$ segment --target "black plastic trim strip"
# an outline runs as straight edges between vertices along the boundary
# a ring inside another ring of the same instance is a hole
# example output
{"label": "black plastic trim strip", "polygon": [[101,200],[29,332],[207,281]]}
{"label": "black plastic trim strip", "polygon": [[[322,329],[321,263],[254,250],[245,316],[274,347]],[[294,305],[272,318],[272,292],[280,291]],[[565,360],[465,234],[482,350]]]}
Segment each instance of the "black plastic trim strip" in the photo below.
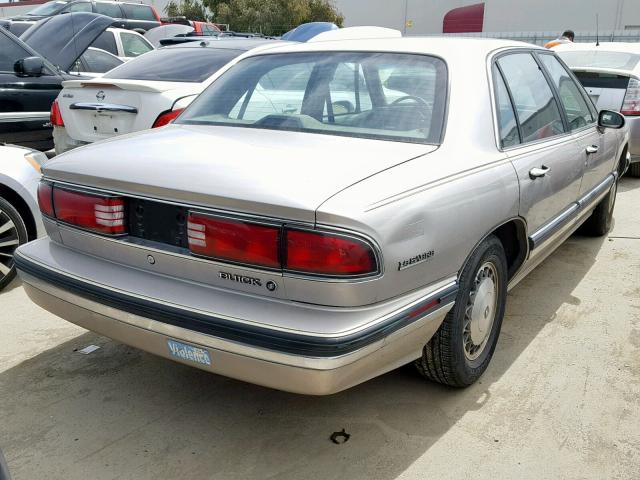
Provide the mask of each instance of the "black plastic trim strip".
{"label": "black plastic trim strip", "polygon": [[[454,285],[434,295],[372,327],[353,334],[337,338],[330,338],[299,335],[237,323],[223,318],[201,314],[139,298],[87,283],[46,268],[34,262],[17,252],[14,258],[15,263],[18,270],[73,294],[122,311],[227,340],[285,353],[315,357],[332,357],[347,354],[367,346],[416,321],[428,314],[433,313],[454,300],[459,286]],[[437,301],[434,305],[421,311],[419,310]]]}
{"label": "black plastic trim strip", "polygon": [[590,207],[593,201],[613,185],[617,178],[617,171],[608,176],[599,184],[576,201],[571,204],[557,216],[533,233],[529,238],[530,251],[537,248],[566,225],[577,217],[580,212]]}

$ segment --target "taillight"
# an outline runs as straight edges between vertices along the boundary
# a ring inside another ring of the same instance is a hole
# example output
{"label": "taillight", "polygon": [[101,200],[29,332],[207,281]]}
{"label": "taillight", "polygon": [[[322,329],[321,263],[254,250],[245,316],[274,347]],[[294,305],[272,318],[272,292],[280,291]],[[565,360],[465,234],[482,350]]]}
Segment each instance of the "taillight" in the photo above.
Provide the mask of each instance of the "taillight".
{"label": "taillight", "polygon": [[280,268],[279,249],[280,227],[260,224],[206,215],[194,212],[190,212],[188,220],[188,244],[192,253],[222,260],[273,268]]}
{"label": "taillight", "polygon": [[54,126],[64,126],[64,123],[57,100],[54,100],[51,106],[50,117],[50,123]]}
{"label": "taillight", "polygon": [[100,233],[113,235],[126,233],[125,220],[125,199],[118,197],[102,196],[88,193],[63,189],[53,186],[53,205],[56,218],[61,221],[67,223]]}
{"label": "taillight", "polygon": [[370,274],[379,271],[373,248],[366,242],[350,236],[319,231],[301,230],[274,225],[268,225],[195,212],[190,212],[188,220],[188,242],[190,251],[197,255],[248,265],[273,268],[308,274],[349,277]]}
{"label": "taillight", "polygon": [[52,192],[52,184],[45,182],[40,182],[38,186],[37,195],[38,202],[40,210],[44,215],[51,217],[55,216],[53,207]]}
{"label": "taillight", "polygon": [[622,115],[635,116],[640,115],[640,83],[637,79],[631,78],[628,84],[621,111]]}
{"label": "taillight", "polygon": [[152,128],[156,128],[164,126],[168,124],[174,120],[184,109],[183,108],[177,109],[165,112],[160,114],[155,121],[152,126]]}
{"label": "taillight", "polygon": [[345,276],[360,275],[377,272],[377,268],[375,256],[371,247],[363,241],[350,237],[330,233],[315,231],[291,230],[287,229],[285,234],[286,238],[286,254],[283,269],[306,273],[326,275]]}

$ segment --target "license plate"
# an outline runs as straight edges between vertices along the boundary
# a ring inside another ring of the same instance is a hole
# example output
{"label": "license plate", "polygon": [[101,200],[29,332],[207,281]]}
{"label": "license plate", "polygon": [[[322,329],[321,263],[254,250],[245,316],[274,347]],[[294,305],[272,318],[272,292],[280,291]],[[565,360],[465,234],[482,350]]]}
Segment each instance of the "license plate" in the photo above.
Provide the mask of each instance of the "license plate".
{"label": "license plate", "polygon": [[179,359],[189,361],[200,364],[211,366],[211,359],[208,351],[198,347],[173,340],[167,340],[167,344],[169,352],[171,355]]}

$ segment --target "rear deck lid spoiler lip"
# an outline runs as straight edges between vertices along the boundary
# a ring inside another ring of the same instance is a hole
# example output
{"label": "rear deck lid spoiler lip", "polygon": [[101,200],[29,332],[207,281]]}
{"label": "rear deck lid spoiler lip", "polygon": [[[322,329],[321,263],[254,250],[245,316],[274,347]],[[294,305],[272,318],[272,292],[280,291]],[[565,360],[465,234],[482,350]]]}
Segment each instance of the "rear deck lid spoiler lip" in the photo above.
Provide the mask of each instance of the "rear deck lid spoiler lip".
{"label": "rear deck lid spoiler lip", "polygon": [[100,89],[109,88],[114,88],[132,91],[156,93],[161,93],[166,91],[183,89],[186,91],[194,90],[194,94],[200,91],[195,91],[200,84],[188,82],[160,82],[133,80],[96,78],[95,81],[86,79],[80,80],[67,80],[62,83],[63,88],[96,88]]}

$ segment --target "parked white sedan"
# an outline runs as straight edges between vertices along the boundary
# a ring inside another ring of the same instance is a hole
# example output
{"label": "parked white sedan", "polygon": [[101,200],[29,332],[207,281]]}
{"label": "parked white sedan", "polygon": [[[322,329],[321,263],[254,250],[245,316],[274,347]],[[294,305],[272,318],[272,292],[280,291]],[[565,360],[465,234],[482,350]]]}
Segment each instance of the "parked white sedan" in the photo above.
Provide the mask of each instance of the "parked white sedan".
{"label": "parked white sedan", "polygon": [[155,49],[155,47],[142,35],[134,31],[126,29],[112,27],[107,29],[93,42],[92,46],[108,52],[118,57],[122,60],[127,61]]}
{"label": "parked white sedan", "polygon": [[284,43],[276,40],[250,39],[229,39],[194,42],[159,49],[129,61],[96,80],[64,81],[62,90],[52,108],[55,150],[58,154],[79,146],[123,134],[165,125],[174,119],[208,84],[209,79],[222,67],[235,58],[251,49]]}

